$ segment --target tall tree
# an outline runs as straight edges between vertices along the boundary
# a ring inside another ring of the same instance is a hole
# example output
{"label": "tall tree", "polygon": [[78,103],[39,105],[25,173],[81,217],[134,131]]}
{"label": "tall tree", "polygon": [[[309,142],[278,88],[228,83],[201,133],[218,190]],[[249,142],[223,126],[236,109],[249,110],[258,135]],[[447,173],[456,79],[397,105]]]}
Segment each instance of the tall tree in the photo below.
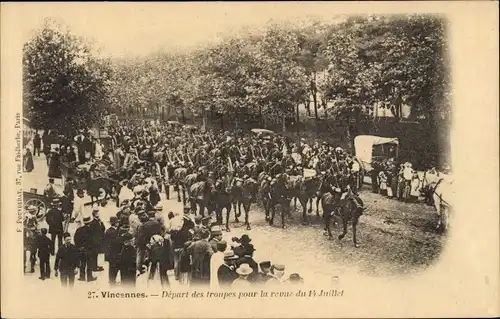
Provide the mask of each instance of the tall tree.
{"label": "tall tree", "polygon": [[105,106],[110,68],[109,64],[93,55],[92,47],[82,39],[71,34],[70,30],[52,21],[46,21],[42,28],[36,32],[35,36],[23,46],[23,105],[25,114],[37,127],[45,129],[55,129],[61,132],[67,132],[74,129],[87,129],[100,120],[106,112]]}

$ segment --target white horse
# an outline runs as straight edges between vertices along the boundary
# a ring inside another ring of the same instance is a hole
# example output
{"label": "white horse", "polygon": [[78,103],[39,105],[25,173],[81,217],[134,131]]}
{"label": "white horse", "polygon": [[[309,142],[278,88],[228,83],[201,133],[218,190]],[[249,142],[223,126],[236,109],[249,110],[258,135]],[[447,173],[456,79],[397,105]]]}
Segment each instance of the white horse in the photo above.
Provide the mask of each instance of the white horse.
{"label": "white horse", "polygon": [[424,173],[421,185],[422,188],[429,187],[432,193],[433,204],[437,212],[439,217],[436,229],[442,228],[445,232],[449,226],[449,219],[450,211],[452,207],[451,203],[453,190],[452,187],[453,179],[451,175],[448,175],[438,172],[434,167]]}

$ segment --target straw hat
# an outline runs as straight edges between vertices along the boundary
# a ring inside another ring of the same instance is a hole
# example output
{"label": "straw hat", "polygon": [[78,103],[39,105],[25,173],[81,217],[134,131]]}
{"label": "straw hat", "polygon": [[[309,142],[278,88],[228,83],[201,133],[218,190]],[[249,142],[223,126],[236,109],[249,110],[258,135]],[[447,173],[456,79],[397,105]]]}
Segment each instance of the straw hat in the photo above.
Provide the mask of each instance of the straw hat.
{"label": "straw hat", "polygon": [[236,271],[239,275],[248,275],[252,273],[253,271],[253,269],[246,263],[244,263],[240,265]]}

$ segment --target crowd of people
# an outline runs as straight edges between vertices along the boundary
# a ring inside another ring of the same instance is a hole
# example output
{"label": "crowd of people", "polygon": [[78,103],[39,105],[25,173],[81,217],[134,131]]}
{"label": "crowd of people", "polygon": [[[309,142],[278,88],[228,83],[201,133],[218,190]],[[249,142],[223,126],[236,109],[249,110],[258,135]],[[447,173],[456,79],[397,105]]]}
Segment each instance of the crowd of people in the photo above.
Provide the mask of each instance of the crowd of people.
{"label": "crowd of people", "polygon": [[[209,216],[202,218],[200,214],[192,218],[188,214],[168,212],[167,216],[163,216],[163,206],[159,202],[153,208],[142,191],[138,191],[131,201],[125,200],[117,210],[117,213],[109,218],[109,227],[105,227],[99,213],[101,206],[94,205],[90,216],[83,216],[82,222],[73,235],[66,231],[69,223],[76,222],[72,213],[64,213],[59,200],[55,198],[45,218],[49,228],[39,228],[36,213],[36,207],[29,207],[25,221],[25,246],[30,256],[27,272],[34,273],[37,256],[40,268],[40,280],[50,279],[53,270],[55,278],[59,276],[63,286],[73,286],[76,276],[79,281],[95,281],[94,273],[105,270],[103,266],[98,264],[99,254],[104,254],[104,259],[108,264],[108,281],[111,286],[116,286],[118,277],[121,285],[135,286],[138,276],[146,275],[149,281],[159,278],[164,289],[170,287],[169,273],[181,286],[205,286],[214,289],[242,288],[270,283],[301,283],[302,279],[296,272],[285,278],[285,266],[265,261],[258,263],[253,258],[255,249],[249,236],[245,234],[240,237],[232,237],[229,243],[223,239],[223,233],[218,225],[211,225]],[[55,256],[51,262],[51,256]]]}

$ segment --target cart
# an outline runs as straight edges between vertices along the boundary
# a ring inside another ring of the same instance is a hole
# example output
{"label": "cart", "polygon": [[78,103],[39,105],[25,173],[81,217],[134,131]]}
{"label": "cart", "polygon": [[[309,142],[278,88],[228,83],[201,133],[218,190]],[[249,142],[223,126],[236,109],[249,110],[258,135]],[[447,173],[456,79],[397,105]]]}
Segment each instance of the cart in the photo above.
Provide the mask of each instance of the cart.
{"label": "cart", "polygon": [[37,193],[37,189],[31,189],[28,191],[23,191],[23,195],[24,207],[26,208],[30,206],[35,206],[37,209],[36,215],[39,222],[43,221],[50,205],[50,201],[48,197]]}

